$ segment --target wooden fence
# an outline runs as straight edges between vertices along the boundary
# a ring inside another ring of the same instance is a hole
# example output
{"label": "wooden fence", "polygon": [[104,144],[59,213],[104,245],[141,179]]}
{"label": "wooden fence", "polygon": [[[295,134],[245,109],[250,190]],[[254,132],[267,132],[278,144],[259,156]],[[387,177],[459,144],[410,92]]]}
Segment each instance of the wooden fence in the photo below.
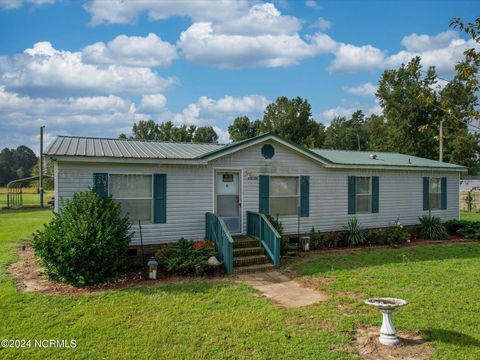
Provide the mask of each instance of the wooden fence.
{"label": "wooden fence", "polygon": [[472,191],[470,192],[461,192],[460,195],[460,210],[463,211],[480,211],[480,191]]}

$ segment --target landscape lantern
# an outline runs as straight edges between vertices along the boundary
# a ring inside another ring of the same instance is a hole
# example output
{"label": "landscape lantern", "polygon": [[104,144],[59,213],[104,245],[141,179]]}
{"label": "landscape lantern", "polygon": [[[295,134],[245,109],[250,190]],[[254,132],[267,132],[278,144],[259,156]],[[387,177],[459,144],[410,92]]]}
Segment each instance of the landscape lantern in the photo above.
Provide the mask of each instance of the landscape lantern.
{"label": "landscape lantern", "polygon": [[151,280],[157,279],[157,273],[158,263],[154,257],[151,257],[147,264],[149,269],[149,279],[153,279]]}

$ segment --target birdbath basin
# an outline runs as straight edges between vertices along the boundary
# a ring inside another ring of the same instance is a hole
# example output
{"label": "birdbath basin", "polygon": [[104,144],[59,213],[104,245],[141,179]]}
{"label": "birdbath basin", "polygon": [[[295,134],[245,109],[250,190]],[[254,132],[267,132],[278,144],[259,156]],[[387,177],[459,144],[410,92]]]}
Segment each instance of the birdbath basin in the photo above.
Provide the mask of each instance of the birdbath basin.
{"label": "birdbath basin", "polygon": [[365,304],[377,307],[383,315],[382,326],[381,324],[379,340],[381,344],[387,345],[391,346],[399,344],[399,340],[396,334],[396,330],[393,323],[392,314],[397,308],[409,304],[406,300],[394,298],[370,298],[365,301]]}

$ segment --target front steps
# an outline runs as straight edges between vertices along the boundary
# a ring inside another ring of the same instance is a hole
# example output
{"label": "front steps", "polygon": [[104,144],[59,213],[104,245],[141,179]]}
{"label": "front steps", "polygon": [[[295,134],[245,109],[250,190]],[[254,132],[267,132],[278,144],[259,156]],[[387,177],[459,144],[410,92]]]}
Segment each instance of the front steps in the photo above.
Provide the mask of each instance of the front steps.
{"label": "front steps", "polygon": [[261,247],[258,241],[254,238],[246,236],[237,236],[232,238],[234,239],[233,247],[233,264],[234,274],[243,274],[247,273],[271,271],[275,269],[273,265],[265,254],[263,247]]}

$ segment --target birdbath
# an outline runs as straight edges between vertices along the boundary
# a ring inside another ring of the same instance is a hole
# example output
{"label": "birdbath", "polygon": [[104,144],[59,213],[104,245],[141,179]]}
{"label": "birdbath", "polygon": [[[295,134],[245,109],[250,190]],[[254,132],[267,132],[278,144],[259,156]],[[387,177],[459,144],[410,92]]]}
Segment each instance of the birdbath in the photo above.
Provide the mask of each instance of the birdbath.
{"label": "birdbath", "polygon": [[400,340],[398,338],[396,334],[396,330],[393,323],[392,314],[397,308],[408,304],[407,300],[392,298],[370,298],[365,301],[365,304],[374,306],[378,308],[383,315],[383,319],[382,324],[380,329],[380,333],[379,340],[381,344],[391,346],[399,344]]}

